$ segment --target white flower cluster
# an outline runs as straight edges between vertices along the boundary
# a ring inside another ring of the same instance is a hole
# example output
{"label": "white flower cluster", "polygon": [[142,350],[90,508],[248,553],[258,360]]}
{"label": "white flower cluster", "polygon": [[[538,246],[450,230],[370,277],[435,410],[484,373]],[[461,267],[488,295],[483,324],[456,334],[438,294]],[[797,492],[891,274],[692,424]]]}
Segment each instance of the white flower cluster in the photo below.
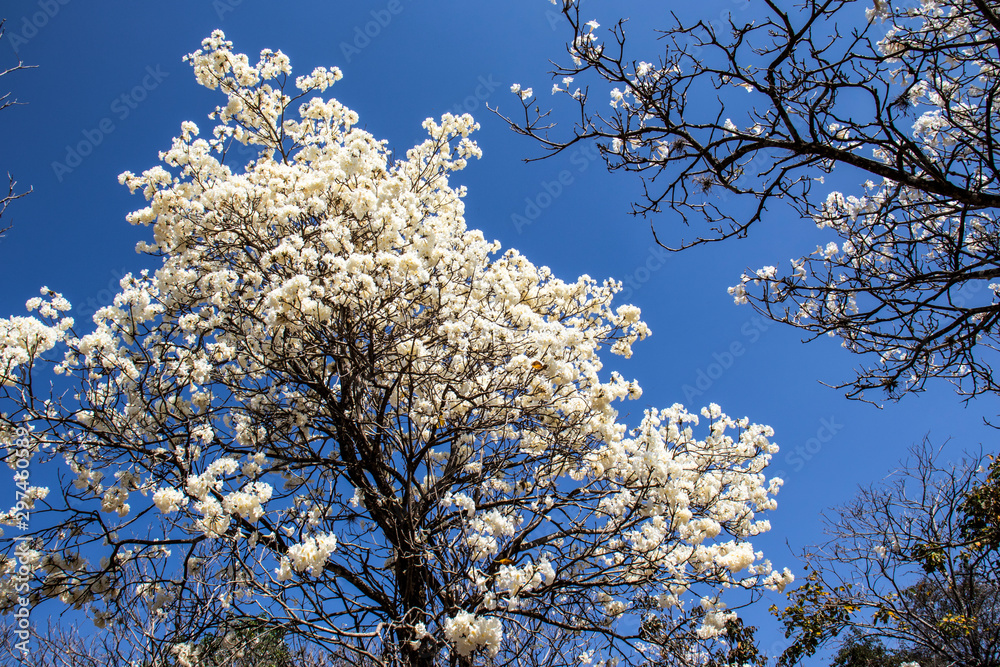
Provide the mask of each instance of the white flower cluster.
{"label": "white flower cluster", "polygon": [[468,656],[479,649],[485,649],[489,655],[496,656],[499,651],[503,636],[502,625],[498,619],[491,617],[479,617],[467,611],[461,611],[453,617],[447,618],[444,623],[444,633],[446,638],[453,643],[458,653],[463,656]]}
{"label": "white flower cluster", "polygon": [[56,344],[64,338],[69,328],[73,326],[74,320],[68,317],[59,318],[59,314],[70,309],[70,304],[61,295],[43,287],[41,292],[48,300],[36,297],[28,301],[26,306],[29,311],[38,309],[41,316],[55,324],[47,324],[34,317],[14,317],[7,319],[0,319],[0,386],[13,383],[15,368],[28,364],[34,359],[54,348]]}
{"label": "white flower cluster", "polygon": [[264,514],[263,506],[272,497],[273,489],[269,483],[255,482],[246,486],[243,490],[228,494],[223,500],[223,506],[227,512],[253,522],[259,521]]}
{"label": "white flower cluster", "polygon": [[188,499],[184,492],[178,489],[168,487],[157,490],[153,495],[153,502],[160,511],[166,514],[178,511],[188,503]]}
{"label": "white flower cluster", "polygon": [[287,555],[282,557],[279,567],[276,571],[276,580],[284,581],[292,578],[292,572],[302,572],[308,570],[311,575],[318,576],[325,566],[330,555],[337,549],[337,537],[331,533],[308,538],[304,542],[293,545],[287,551]]}
{"label": "white flower cluster", "polygon": [[521,607],[523,598],[544,586],[553,584],[556,580],[556,572],[546,555],[537,563],[528,563],[521,568],[514,565],[502,565],[492,578],[485,577],[482,572],[474,568],[470,574],[479,591],[485,594],[484,609],[493,610],[497,609],[498,595],[503,595],[502,603],[507,610],[516,610]]}
{"label": "white flower cluster", "polygon": [[521,100],[527,101],[533,96],[533,92],[532,88],[522,88],[520,84],[515,83],[510,87],[511,92],[519,96]]}
{"label": "white flower cluster", "polygon": [[726,624],[737,617],[735,612],[726,610],[726,605],[716,600],[702,598],[701,605],[706,612],[701,625],[696,632],[697,636],[703,639],[708,639],[720,636],[726,632]]}
{"label": "white flower cluster", "polygon": [[466,494],[462,493],[453,494],[449,491],[444,498],[441,503],[443,507],[457,506],[461,509],[470,517],[474,516],[476,509],[475,501],[471,497]]}

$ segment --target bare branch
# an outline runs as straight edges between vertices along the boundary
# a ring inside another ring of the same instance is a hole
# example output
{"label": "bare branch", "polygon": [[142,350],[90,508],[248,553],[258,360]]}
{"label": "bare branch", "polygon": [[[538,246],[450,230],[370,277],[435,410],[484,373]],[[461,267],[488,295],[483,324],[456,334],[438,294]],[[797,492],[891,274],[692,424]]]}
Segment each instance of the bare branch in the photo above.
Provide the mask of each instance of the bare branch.
{"label": "bare branch", "polygon": [[920,664],[993,665],[1000,659],[1000,582],[998,575],[1000,556],[996,549],[969,542],[964,528],[969,517],[966,504],[971,492],[982,484],[988,457],[981,453],[966,455],[958,462],[943,462],[943,449],[925,443],[913,451],[912,458],[884,482],[861,491],[855,500],[827,518],[828,543],[808,551],[804,556],[810,575],[804,584],[789,594],[791,605],[777,613],[794,641],[778,664],[795,664],[850,629],[852,636],[885,640],[899,657],[893,664],[916,661]]}
{"label": "bare branch", "polygon": [[[10,224],[4,225],[2,221],[4,213],[11,202],[31,192],[30,188],[26,191],[18,192],[15,187],[17,183],[12,176],[8,173],[9,186],[7,195],[0,197],[0,237],[10,229]],[[12,98],[10,92],[0,94],[0,111],[12,106],[18,104],[16,98]],[[26,65],[19,59],[16,64],[1,71],[0,72],[0,78],[17,71],[31,68],[35,66]],[[4,35],[6,19],[0,19],[0,40],[2,40]]]}
{"label": "bare branch", "polygon": [[[815,222],[831,242],[793,261],[787,276],[775,266],[747,272],[732,290],[738,302],[751,302],[759,312],[815,335],[833,334],[866,360],[854,379],[841,384],[849,397],[867,400],[921,391],[930,378],[947,378],[967,397],[1000,390],[991,372],[1000,335],[1000,302],[990,280],[1000,273],[996,212],[1000,206],[1000,116],[995,112],[1000,100],[1000,35],[995,7],[979,0],[950,0],[919,5],[887,0],[867,9],[847,0],[813,0],[795,5],[766,1],[746,20],[684,22],[676,17],[662,33],[663,52],[645,62],[629,53],[624,21],[602,34],[581,19],[581,2],[571,3],[562,10],[573,36],[567,48],[574,64],[556,69],[553,78],[572,77],[565,90],[580,117],[571,134],[559,136],[548,112],[532,112],[535,100],[523,99],[524,117],[506,122],[553,154],[582,141],[598,141],[609,169],[636,172],[644,183],[644,198],[634,203],[634,213],[645,215],[671,210],[695,230],[695,238],[671,243],[661,227],[653,231],[658,243],[675,250],[745,236],[762,217],[790,206],[799,217]],[[824,190],[827,175],[863,183],[857,196]],[[590,101],[597,87],[609,91],[613,109],[608,116]],[[751,213],[734,216],[740,198],[751,202]]]}

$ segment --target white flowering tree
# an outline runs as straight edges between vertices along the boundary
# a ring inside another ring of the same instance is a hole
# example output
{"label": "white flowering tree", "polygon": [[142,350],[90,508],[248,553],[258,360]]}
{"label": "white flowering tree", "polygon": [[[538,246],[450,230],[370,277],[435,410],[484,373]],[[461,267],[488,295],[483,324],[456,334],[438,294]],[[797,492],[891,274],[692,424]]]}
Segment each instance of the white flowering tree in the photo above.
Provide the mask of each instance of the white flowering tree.
{"label": "white flowering tree", "polygon": [[[792,576],[774,571],[749,540],[770,526],[758,513],[772,509],[779,480],[764,479],[773,446],[770,428],[726,417],[715,404],[693,415],[679,405],[647,412],[633,429],[619,421],[615,403],[641,394],[638,386],[615,373],[601,377],[601,349],[627,357],[648,331],[635,307],[610,305],[619,285],[582,277],[568,283],[464,226],[462,190],[449,187],[448,175],[481,153],[468,135],[477,127],[469,115],[424,122],[429,138],[392,163],[385,144],[358,128],[358,116],[335,100],[317,96],[342,76],[335,68],[293,78],[287,56],[266,50],[254,65],[217,31],[189,58],[198,82],[227,96],[207,141],[189,121],[157,167],[120,180],[150,202],[128,220],[152,228],[153,240],[140,248],[163,259],[155,273],[123,278],[120,293],[94,316],[95,329],[79,332],[66,299],[47,289],[27,305],[39,315],[0,320],[0,437],[21,489],[21,503],[4,518],[12,524],[30,514],[29,531],[8,540],[0,581],[0,608],[55,599],[87,613],[98,627],[123,626],[149,644],[152,664],[198,665],[206,636],[220,638],[240,655],[238,628],[250,622],[369,665],[608,664],[656,656],[641,640],[640,621],[651,613],[692,632],[692,642],[717,637],[734,614],[720,597],[724,589],[782,588]],[[256,159],[237,169],[223,162],[232,141],[257,149]],[[70,471],[52,489],[28,484],[50,465]],[[28,572],[29,593],[19,593],[19,573]]]}
{"label": "white flowering tree", "polygon": [[[578,142],[598,141],[609,168],[638,172],[647,186],[634,211],[645,214],[670,209],[694,229],[692,238],[661,242],[680,248],[744,236],[761,218],[790,213],[816,223],[826,237],[782,269],[777,261],[745,275],[731,291],[737,301],[813,335],[830,334],[867,359],[855,378],[843,384],[851,397],[873,400],[922,390],[928,378],[947,377],[967,396],[1000,389],[992,370],[999,341],[1000,244],[996,219],[1000,198],[1000,116],[996,113],[1000,78],[1000,14],[995,3],[978,0],[877,0],[865,3],[842,0],[732,2],[728,19],[678,18],[663,29],[660,54],[634,53],[624,21],[606,31],[580,11],[585,2],[569,1],[562,10],[573,36],[568,48],[572,61],[556,71],[553,92],[566,96],[580,121],[573,132],[554,132],[533,96],[517,86],[525,114],[510,124],[556,153]],[[848,192],[835,192],[831,173]]]}

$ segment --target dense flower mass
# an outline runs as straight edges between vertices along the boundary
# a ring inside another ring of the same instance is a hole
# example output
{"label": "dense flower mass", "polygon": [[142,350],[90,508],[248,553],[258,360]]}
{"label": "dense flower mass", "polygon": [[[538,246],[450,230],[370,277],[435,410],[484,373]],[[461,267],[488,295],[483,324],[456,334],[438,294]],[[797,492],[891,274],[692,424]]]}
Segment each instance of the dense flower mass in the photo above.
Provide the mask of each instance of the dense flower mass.
{"label": "dense flower mass", "polygon": [[[764,469],[776,449],[770,428],[730,418],[713,405],[694,415],[679,405],[647,412],[635,429],[620,423],[615,404],[642,391],[617,373],[602,377],[601,349],[626,357],[649,331],[634,306],[611,306],[620,285],[584,277],[567,283],[464,225],[462,189],[449,186],[448,175],[480,156],[469,115],[424,121],[429,138],[393,162],[385,144],[359,128],[357,113],[319,94],[341,77],[339,70],[316,69],[286,90],[292,68],[283,53],[265,51],[254,65],[217,31],[189,58],[199,83],[226,95],[208,139],[189,121],[156,167],[120,179],[149,202],[128,219],[153,231],[141,249],[163,258],[158,271],[122,279],[120,293],[94,316],[94,331],[77,333],[57,296],[38,319],[4,321],[2,442],[25,426],[47,462],[64,459],[76,478],[33,514],[31,600],[59,597],[105,623],[141,623],[149,637],[174,644],[173,655],[194,655],[197,637],[252,615],[323,646],[340,646],[366,656],[395,655],[396,664],[433,664],[453,649],[460,657],[482,652],[503,662],[554,646],[549,664],[575,664],[579,654],[636,654],[644,648],[636,621],[651,615],[704,618],[692,642],[724,633],[719,596],[724,588],[783,587],[788,581],[748,541],[770,527],[758,514],[773,509],[780,480],[765,480]],[[64,355],[50,362],[77,388],[71,403],[33,396],[45,357],[59,343]],[[17,599],[8,552],[0,581],[0,607],[11,608]],[[233,141],[257,148],[258,158],[237,169],[225,162]],[[653,608],[636,602],[641,594],[657,601]]]}

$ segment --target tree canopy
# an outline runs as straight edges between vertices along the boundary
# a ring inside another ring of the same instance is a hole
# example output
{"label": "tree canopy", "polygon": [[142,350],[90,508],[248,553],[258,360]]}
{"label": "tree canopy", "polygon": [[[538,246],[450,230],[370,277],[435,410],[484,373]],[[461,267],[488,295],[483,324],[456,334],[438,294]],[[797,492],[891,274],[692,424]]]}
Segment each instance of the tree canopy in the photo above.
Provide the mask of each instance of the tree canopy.
{"label": "tree canopy", "polygon": [[829,542],[805,554],[809,574],[803,584],[789,594],[791,604],[784,609],[771,608],[784,624],[792,643],[781,657],[779,664],[797,664],[847,631],[848,635],[839,648],[834,664],[860,664],[851,660],[873,660],[876,665],[891,660],[929,665],[995,666],[1000,663],[1000,580],[997,575],[1000,556],[995,548],[967,542],[965,526],[969,518],[966,499],[984,483],[986,455],[971,455],[954,462],[942,462],[943,454],[924,443],[907,463],[886,482],[863,490],[853,502],[832,512],[827,523]]}
{"label": "tree canopy", "polygon": [[609,169],[638,173],[646,189],[633,210],[646,215],[668,210],[692,228],[693,238],[663,231],[670,223],[653,222],[661,244],[680,249],[747,235],[763,218],[792,212],[820,228],[822,241],[812,252],[808,247],[784,269],[775,257],[764,267],[747,271],[730,291],[736,300],[814,336],[828,333],[865,359],[855,378],[842,384],[850,397],[871,400],[921,391],[929,378],[946,378],[968,396],[999,390],[992,371],[998,332],[1000,269],[996,215],[1000,194],[997,98],[1000,91],[1000,17],[995,4],[983,0],[877,1],[815,0],[792,4],[767,0],[720,20],[678,18],[659,28],[661,51],[636,53],[628,34],[640,29],[622,20],[606,31],[586,17],[587,2],[565,2],[562,12],[572,35],[567,45],[571,61],[557,66],[553,91],[567,97],[577,121],[573,131],[563,130],[541,111],[532,90],[515,86],[525,113],[509,123],[555,153],[582,142],[598,141]]}
{"label": "tree canopy", "polygon": [[[19,491],[19,504],[3,517],[14,525],[30,513],[30,532],[7,543],[0,573],[0,609],[52,600],[86,611],[98,627],[126,625],[149,645],[154,664],[193,664],[206,652],[205,637],[230,637],[254,618],[268,632],[379,665],[491,664],[613,664],[646,650],[637,619],[650,610],[635,599],[643,593],[669,628],[705,642],[719,636],[736,614],[721,597],[725,589],[783,588],[792,575],[774,570],[750,540],[765,530],[780,482],[764,477],[774,447],[771,428],[727,416],[714,403],[693,414],[680,405],[648,410],[632,428],[620,421],[616,403],[642,394],[636,383],[602,371],[601,350],[628,357],[633,344],[650,334],[636,307],[611,305],[619,284],[582,277],[569,283],[465,226],[461,189],[449,185],[449,175],[480,155],[470,115],[426,120],[427,139],[394,161],[385,143],[360,128],[358,114],[321,94],[342,76],[335,67],[293,77],[287,55],[265,49],[255,65],[217,31],[188,59],[199,83],[226,96],[206,140],[195,123],[186,122],[159,165],[120,180],[150,202],[128,218],[153,234],[139,249],[163,259],[156,272],[125,276],[120,291],[86,328],[73,320],[68,300],[47,287],[26,306],[39,315],[0,320],[0,436]],[[226,164],[233,143],[249,146],[255,157],[244,165]],[[65,466],[53,488],[33,485],[39,470]],[[24,570],[31,592],[18,592]]]}

